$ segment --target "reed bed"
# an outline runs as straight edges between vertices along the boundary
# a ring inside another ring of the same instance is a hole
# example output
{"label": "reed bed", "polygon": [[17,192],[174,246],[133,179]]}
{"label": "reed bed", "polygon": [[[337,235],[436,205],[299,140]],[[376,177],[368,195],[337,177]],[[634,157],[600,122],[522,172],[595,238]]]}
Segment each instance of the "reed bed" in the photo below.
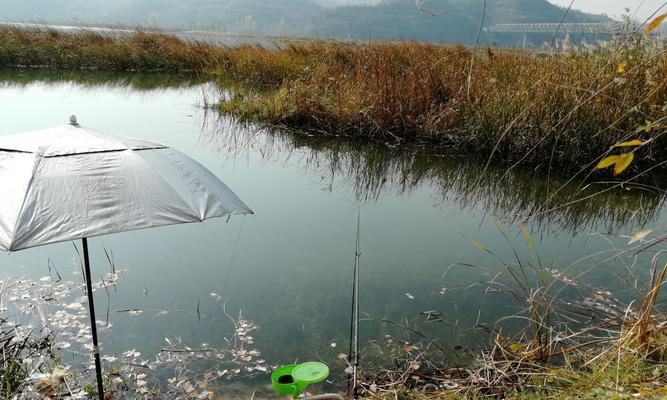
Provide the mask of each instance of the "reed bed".
{"label": "reed bed", "polygon": [[[274,50],[251,46],[230,49],[220,70],[221,85],[233,93],[228,102],[221,103],[221,110],[255,121],[306,129],[315,133],[370,137],[390,144],[419,143],[431,148],[440,146],[501,161],[554,169],[572,171],[590,163],[603,155],[614,145],[627,139],[662,137],[667,106],[667,55],[662,47],[641,41],[594,50],[551,55],[489,49],[481,53],[459,46],[441,46],[418,43],[374,43],[367,45],[324,43],[295,44]],[[641,149],[643,160],[664,160],[666,142],[661,138],[660,143]]]}
{"label": "reed bed", "polygon": [[611,147],[624,141],[637,139],[651,144],[633,150],[633,165],[665,165],[667,112],[667,54],[664,42],[642,38],[641,33],[628,34],[595,49],[578,49],[557,54],[496,49],[473,50],[460,46],[447,46],[409,42],[344,43],[331,41],[276,43],[272,46],[248,45],[221,47],[199,42],[186,42],[171,35],[138,31],[130,34],[66,33],[51,30],[29,31],[13,28],[0,28],[0,67],[73,70],[164,72],[196,75],[215,80],[221,92],[219,110],[247,120],[305,130],[320,135],[339,135],[371,138],[394,146],[417,145],[457,152],[512,165],[527,165],[550,172],[569,173],[591,167],[604,156],[621,152]]}
{"label": "reed bed", "polygon": [[12,68],[43,68],[63,70],[90,70],[112,72],[159,72],[200,74],[214,67],[222,50],[214,46],[202,43],[187,43],[171,35],[151,33],[140,31],[130,34],[113,34],[105,35],[84,30],[74,33],[70,33],[53,30],[26,30],[8,27],[0,29],[0,66]]}

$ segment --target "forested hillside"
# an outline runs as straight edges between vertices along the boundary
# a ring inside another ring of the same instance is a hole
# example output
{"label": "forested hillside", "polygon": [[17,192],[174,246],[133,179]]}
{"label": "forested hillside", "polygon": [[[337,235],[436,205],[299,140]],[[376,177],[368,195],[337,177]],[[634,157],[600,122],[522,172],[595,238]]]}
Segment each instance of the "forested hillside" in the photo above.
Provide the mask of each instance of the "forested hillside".
{"label": "forested hillside", "polygon": [[[426,12],[418,9],[414,0],[196,0],[189,1],[171,0],[117,0],[110,2],[99,0],[28,0],[20,2],[1,0],[0,21],[30,21],[64,23],[96,23],[183,29],[200,29],[230,32],[365,39],[370,35],[377,39],[403,39],[442,42],[459,42],[467,44],[473,42],[479,28],[483,2],[479,0],[434,0],[425,2]],[[485,24],[524,22],[559,22],[563,14],[563,9],[543,0],[488,0]],[[571,11],[566,18],[566,22],[592,22],[609,21],[606,17]],[[517,35],[493,35],[484,33],[481,41],[509,45],[519,40]],[[544,40],[545,35],[530,37],[534,41]]]}

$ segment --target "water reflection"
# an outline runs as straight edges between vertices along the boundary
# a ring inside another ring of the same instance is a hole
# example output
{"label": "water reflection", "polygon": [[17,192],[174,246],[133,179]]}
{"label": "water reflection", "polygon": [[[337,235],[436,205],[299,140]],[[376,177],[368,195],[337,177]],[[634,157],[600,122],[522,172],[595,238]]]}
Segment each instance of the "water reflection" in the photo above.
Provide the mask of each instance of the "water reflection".
{"label": "water reflection", "polygon": [[231,117],[207,114],[203,116],[201,141],[229,159],[242,159],[259,152],[266,161],[295,163],[322,182],[332,191],[338,186],[352,188],[356,202],[377,202],[384,196],[405,196],[422,187],[432,188],[432,198],[435,203],[454,203],[464,210],[484,210],[483,219],[490,217],[503,223],[511,224],[520,220],[531,221],[533,230],[543,233],[564,230],[570,233],[594,231],[614,232],[621,226],[631,229],[637,229],[655,222],[666,200],[665,176],[655,176],[644,182],[619,186],[619,182],[571,182],[524,170],[510,170],[497,165],[484,169],[484,164],[477,160],[461,156],[439,154],[426,152],[422,149],[398,149],[358,139],[309,135],[285,130],[276,130],[240,123]]}
{"label": "water reflection", "polygon": [[38,82],[43,85],[48,85],[56,87],[60,85],[70,85],[74,83],[81,87],[92,89],[126,89],[130,91],[161,91],[166,89],[185,88],[204,84],[205,80],[200,77],[188,75],[179,75],[159,73],[118,73],[87,71],[61,71],[46,69],[28,69],[19,71],[8,69],[0,69],[0,87],[24,87],[32,85]]}

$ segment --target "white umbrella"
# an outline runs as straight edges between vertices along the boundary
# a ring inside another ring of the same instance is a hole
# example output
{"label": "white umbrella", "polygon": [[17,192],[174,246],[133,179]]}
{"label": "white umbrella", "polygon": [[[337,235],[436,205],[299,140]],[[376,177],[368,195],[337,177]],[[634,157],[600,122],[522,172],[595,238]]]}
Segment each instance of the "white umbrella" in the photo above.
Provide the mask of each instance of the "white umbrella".
{"label": "white umbrella", "polygon": [[0,136],[0,186],[3,192],[0,198],[0,250],[15,251],[53,243],[83,239],[84,260],[99,396],[103,400],[100,357],[97,337],[88,252],[87,238],[114,233],[182,223],[199,222],[212,218],[232,214],[253,214],[251,210],[222,182],[203,166],[185,155],[160,143],[104,134],[79,126],[73,115],[69,125],[15,135]]}

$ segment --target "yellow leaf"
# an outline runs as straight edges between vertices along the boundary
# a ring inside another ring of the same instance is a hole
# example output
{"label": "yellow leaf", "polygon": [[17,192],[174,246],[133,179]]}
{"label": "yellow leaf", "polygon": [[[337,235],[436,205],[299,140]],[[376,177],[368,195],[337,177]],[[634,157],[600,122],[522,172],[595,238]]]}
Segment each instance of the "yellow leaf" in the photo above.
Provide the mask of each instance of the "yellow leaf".
{"label": "yellow leaf", "polygon": [[605,169],[617,163],[618,156],[614,155],[613,156],[609,156],[603,159],[599,162],[595,168],[595,170],[598,170]]}
{"label": "yellow leaf", "polygon": [[622,173],[631,164],[634,159],[634,153],[625,153],[625,154],[609,156],[601,160],[595,168],[597,170],[605,169],[613,165],[614,167],[614,175],[618,175]]}
{"label": "yellow leaf", "polygon": [[614,168],[614,175],[619,175],[626,169],[630,166],[634,159],[634,154],[632,153],[624,153],[626,154],[619,155],[619,160],[616,164]]}
{"label": "yellow leaf", "polygon": [[620,75],[621,74],[625,72],[627,67],[627,63],[624,62],[624,63],[619,64],[618,69],[617,67],[617,71]]}
{"label": "yellow leaf", "polygon": [[647,143],[638,139],[633,139],[635,140],[632,140],[616,144],[614,147],[627,147],[642,146],[646,144]]}
{"label": "yellow leaf", "polygon": [[647,27],[644,32],[644,35],[647,36],[654,30],[659,27],[659,26],[667,17],[667,13],[665,13],[655,18]]}

